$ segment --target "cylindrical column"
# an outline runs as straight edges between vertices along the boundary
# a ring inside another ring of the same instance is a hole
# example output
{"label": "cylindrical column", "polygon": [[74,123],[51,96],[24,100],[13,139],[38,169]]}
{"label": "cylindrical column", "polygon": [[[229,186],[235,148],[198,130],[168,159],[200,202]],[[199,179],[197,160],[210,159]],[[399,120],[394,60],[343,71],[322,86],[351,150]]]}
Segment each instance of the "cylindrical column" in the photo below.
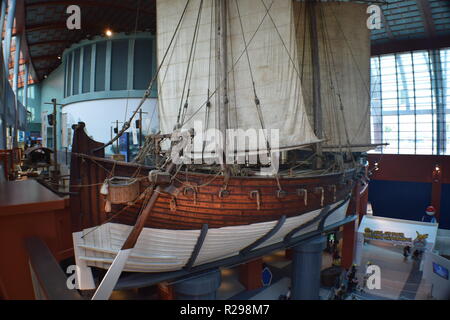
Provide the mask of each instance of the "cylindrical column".
{"label": "cylindrical column", "polygon": [[216,292],[219,287],[221,283],[221,272],[218,269],[184,280],[173,285],[176,300],[216,300]]}
{"label": "cylindrical column", "polygon": [[18,89],[18,79],[20,59],[21,43],[21,36],[16,34],[15,39],[15,52],[14,56],[13,79],[13,90],[15,97],[14,103],[15,105],[15,122],[13,138],[13,145],[16,149],[18,145],[19,110],[17,93]]}
{"label": "cylindrical column", "polygon": [[292,263],[292,278],[291,299],[296,300],[319,300],[320,280],[322,261],[322,255],[326,245],[326,239],[323,235],[305,243],[303,243],[293,248]]}

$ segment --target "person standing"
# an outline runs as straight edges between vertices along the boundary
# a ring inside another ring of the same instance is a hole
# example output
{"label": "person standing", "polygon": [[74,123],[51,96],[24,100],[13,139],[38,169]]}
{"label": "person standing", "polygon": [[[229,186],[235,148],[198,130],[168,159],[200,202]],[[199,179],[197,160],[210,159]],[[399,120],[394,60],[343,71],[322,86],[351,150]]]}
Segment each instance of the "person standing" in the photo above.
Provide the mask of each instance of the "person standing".
{"label": "person standing", "polygon": [[408,245],[404,247],[403,250],[404,261],[406,261],[410,254],[411,247]]}
{"label": "person standing", "polygon": [[339,267],[341,264],[341,256],[339,254],[338,250],[335,250],[333,254],[332,260],[333,258],[332,265],[333,266]]}
{"label": "person standing", "polygon": [[344,296],[346,289],[345,291],[345,286],[343,283],[335,292],[334,300],[343,300]]}

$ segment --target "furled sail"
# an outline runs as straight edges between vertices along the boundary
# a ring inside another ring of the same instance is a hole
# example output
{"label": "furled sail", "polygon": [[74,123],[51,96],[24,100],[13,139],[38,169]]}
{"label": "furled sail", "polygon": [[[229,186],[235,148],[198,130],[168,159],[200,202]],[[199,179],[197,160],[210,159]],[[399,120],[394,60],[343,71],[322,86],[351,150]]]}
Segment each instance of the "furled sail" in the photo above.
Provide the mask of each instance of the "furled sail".
{"label": "furled sail", "polygon": [[[293,5],[292,0],[229,0],[227,4],[227,35],[228,71],[227,75],[228,101],[228,127],[238,129],[279,129],[279,149],[286,150],[319,142],[312,129],[305,108],[302,93],[299,70],[299,61],[296,40]],[[167,59],[162,61],[188,0],[157,0],[157,25],[158,63],[163,62],[158,81],[160,125],[162,133],[171,133],[178,124],[187,129],[194,128],[194,121],[200,121],[204,128],[218,128],[220,119],[219,104],[216,94],[223,78],[215,64],[221,49],[217,29],[218,10],[217,0],[190,0],[172,45],[167,52]]]}
{"label": "furled sail", "polygon": [[[318,2],[315,6],[315,10],[320,71],[320,85],[322,116],[324,147],[329,146],[329,150],[338,150],[341,145],[346,151],[348,146],[352,146],[351,151],[366,151],[371,149],[370,119],[370,31],[367,26],[367,5],[361,4],[341,2],[330,3]],[[302,78],[302,86],[305,103],[311,123],[314,123],[312,106],[313,96],[313,83],[311,49],[311,36],[308,11],[305,7],[305,2],[294,2],[296,22],[297,39]]]}

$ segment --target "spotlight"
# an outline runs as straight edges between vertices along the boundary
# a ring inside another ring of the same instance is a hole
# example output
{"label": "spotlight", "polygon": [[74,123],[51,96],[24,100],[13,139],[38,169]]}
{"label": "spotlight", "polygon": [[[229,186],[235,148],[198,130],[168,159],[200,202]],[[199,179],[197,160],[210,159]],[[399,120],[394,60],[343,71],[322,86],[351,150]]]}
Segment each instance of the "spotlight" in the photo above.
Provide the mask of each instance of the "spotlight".
{"label": "spotlight", "polygon": [[108,28],[105,32],[105,33],[107,37],[111,37],[113,34],[113,32],[109,29]]}

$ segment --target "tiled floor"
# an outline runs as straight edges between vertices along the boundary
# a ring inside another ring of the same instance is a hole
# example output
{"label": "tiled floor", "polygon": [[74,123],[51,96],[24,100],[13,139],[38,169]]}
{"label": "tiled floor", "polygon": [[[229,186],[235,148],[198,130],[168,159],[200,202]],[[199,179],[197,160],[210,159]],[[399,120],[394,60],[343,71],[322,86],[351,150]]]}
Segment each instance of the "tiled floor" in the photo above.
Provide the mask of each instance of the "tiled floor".
{"label": "tiled floor", "polygon": [[[381,290],[366,290],[362,292],[358,292],[347,298],[358,300],[391,299],[396,300],[400,299],[417,300],[428,299],[431,287],[423,280],[419,262],[409,259],[404,260],[402,253],[403,248],[390,245],[376,244],[366,244],[364,247],[361,266],[358,271],[358,277],[362,284],[363,274],[367,260],[381,268]],[[264,263],[270,268],[273,276],[271,286],[251,291],[246,291],[244,286],[239,281],[238,267],[221,270],[222,276],[222,283],[217,292],[217,298],[221,300],[233,299],[238,300],[276,300],[287,293],[290,287],[291,261],[285,258],[285,251],[281,250],[263,258]],[[155,299],[155,292],[151,290],[130,290],[126,292],[116,292],[111,299]],[[328,253],[323,254],[322,269],[330,267],[332,260]],[[332,292],[326,288],[320,288],[320,298],[324,300],[329,299]]]}
{"label": "tiled floor", "polygon": [[[358,271],[358,277],[362,284],[363,274],[367,261],[379,266],[381,270],[381,289],[368,290],[367,287],[364,292],[356,292],[354,296],[349,296],[348,299],[362,300],[387,299],[391,299],[424,300],[429,298],[430,285],[423,280],[419,262],[411,259],[404,260],[402,253],[402,247],[395,247],[391,245],[375,244],[366,244],[363,252],[362,267]],[[223,278],[223,282],[218,295],[222,299],[251,299],[274,300],[278,299],[281,294],[286,294],[290,286],[290,260],[286,259],[284,255],[284,251],[279,251],[270,256],[265,257],[264,261],[270,268],[274,276],[271,286],[252,292],[239,292],[239,289],[244,287],[239,283],[236,270],[229,272],[227,276]],[[331,266],[331,256],[324,252],[322,269]],[[322,288],[320,292],[320,298],[324,300],[329,299],[331,295],[330,290],[326,288]]]}
{"label": "tiled floor", "polygon": [[375,265],[379,265],[381,272],[381,289],[377,290],[375,288],[368,293],[391,299],[396,299],[421,300],[428,299],[430,290],[430,286],[426,281],[422,279],[422,274],[420,270],[420,262],[409,258],[404,260],[403,253],[403,247],[379,243],[375,244],[366,244],[364,247],[361,265],[363,266],[358,270],[359,278],[362,279],[362,274],[368,261]]}

